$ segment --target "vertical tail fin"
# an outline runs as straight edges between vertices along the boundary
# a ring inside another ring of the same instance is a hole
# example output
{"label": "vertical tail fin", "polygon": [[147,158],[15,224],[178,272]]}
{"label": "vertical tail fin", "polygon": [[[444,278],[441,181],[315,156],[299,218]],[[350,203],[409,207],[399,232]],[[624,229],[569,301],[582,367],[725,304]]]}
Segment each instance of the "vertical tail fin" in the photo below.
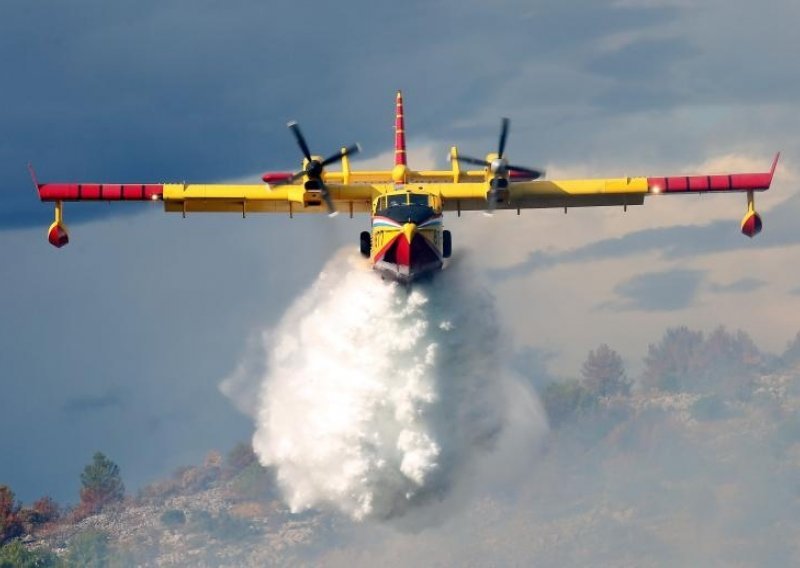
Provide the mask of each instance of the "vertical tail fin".
{"label": "vertical tail fin", "polygon": [[407,166],[404,126],[403,103],[402,92],[398,90],[396,97],[395,141],[395,166]]}

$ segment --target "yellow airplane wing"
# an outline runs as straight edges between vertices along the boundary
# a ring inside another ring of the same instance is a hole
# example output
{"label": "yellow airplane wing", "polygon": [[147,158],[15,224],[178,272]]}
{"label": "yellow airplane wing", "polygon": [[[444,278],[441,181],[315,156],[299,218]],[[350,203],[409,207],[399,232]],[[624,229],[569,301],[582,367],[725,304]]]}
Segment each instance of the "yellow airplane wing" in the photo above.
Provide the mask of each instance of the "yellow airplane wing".
{"label": "yellow airplane wing", "polygon": [[[608,178],[564,180],[509,181],[504,199],[496,204],[497,209],[513,209],[599,206],[642,205],[646,196],[657,194],[673,195],[707,193],[746,192],[752,197],[753,192],[766,190],[770,187],[779,156],[777,154],[769,172],[756,173],[709,174],[682,176]],[[443,208],[450,211],[483,210],[487,209],[487,195],[490,189],[490,182],[478,182],[437,184],[443,203]]]}
{"label": "yellow airplane wing", "polygon": [[[508,199],[496,204],[498,209],[516,209],[595,206],[610,205],[641,205],[648,190],[646,178],[618,178],[612,179],[560,180],[541,180],[525,182],[510,182],[508,188],[509,192]],[[445,211],[487,210],[487,201],[488,183],[474,183],[443,184],[439,189]]]}
{"label": "yellow airplane wing", "polygon": [[[284,185],[269,187],[263,184],[241,185],[215,184],[164,184],[162,197],[166,212],[194,213],[199,212],[241,212],[244,216],[248,213],[283,213],[291,215],[298,213],[329,213],[320,190],[306,190],[303,185]],[[373,197],[379,191],[370,184],[351,184],[345,185],[329,184],[328,186],[336,211],[344,213],[370,212]]]}
{"label": "yellow airplane wing", "polygon": [[[63,219],[64,202],[95,201],[163,201],[165,211],[183,213],[217,212],[240,213],[245,216],[249,213],[282,213],[292,216],[296,213],[330,213],[320,190],[308,190],[302,185],[295,184],[272,187],[265,184],[199,184],[79,183],[39,183],[32,173],[41,201],[55,203],[55,218],[48,230],[48,241],[59,248],[69,243],[69,235]],[[373,196],[387,189],[367,184],[328,184],[334,211],[349,214],[370,212]]]}
{"label": "yellow airplane wing", "polygon": [[[503,118],[496,153],[489,153],[484,160],[459,155],[456,147],[450,149],[450,170],[413,170],[407,165],[402,94],[396,94],[394,167],[389,170],[352,170],[348,158],[361,150],[357,144],[345,147],[325,158],[311,154],[308,144],[297,123],[291,121],[288,126],[304,158],[300,172],[267,172],[261,177],[265,184],[158,184],[38,183],[32,168],[31,175],[43,202],[55,202],[55,218],[48,231],[48,238],[54,246],[60,247],[68,243],[68,234],[63,222],[63,203],[69,201],[163,201],[165,210],[184,214],[204,212],[255,213],[280,213],[292,216],[296,213],[371,213],[379,195],[398,192],[431,193],[437,210],[456,211],[505,209],[552,208],[641,205],[646,195],[735,192],[746,192],[748,209],[742,222],[742,232],[751,237],[761,230],[762,224],[754,205],[754,192],[769,189],[778,159],[777,155],[769,172],[744,174],[724,174],[658,177],[636,177],[560,180],[542,180],[542,171],[510,165],[504,155],[510,120]],[[329,166],[341,162],[341,171],[330,171]],[[480,166],[484,169],[462,169],[461,164]]]}

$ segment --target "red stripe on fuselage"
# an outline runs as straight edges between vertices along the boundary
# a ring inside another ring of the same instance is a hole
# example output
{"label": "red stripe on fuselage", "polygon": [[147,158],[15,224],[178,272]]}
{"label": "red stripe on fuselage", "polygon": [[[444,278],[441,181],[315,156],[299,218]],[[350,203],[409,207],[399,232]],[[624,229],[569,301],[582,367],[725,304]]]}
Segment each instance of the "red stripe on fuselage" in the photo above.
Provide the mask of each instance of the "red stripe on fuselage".
{"label": "red stripe on fuselage", "polygon": [[398,238],[402,236],[402,233],[399,233],[393,237],[375,256],[375,263],[383,259],[385,255],[393,244],[395,243]]}
{"label": "red stripe on fuselage", "polygon": [[403,234],[402,238],[397,239],[397,247],[395,253],[396,262],[398,265],[411,266],[411,247],[407,238]]}

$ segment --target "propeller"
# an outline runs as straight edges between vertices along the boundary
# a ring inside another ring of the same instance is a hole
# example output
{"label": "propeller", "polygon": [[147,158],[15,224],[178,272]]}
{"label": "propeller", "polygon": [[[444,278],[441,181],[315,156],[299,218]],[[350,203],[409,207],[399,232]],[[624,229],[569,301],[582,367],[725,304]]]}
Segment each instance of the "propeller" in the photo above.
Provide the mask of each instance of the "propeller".
{"label": "propeller", "polygon": [[510,124],[509,118],[502,118],[497,157],[491,161],[460,155],[456,158],[459,162],[486,167],[493,175],[488,193],[488,213],[491,214],[501,200],[503,193],[508,193],[508,178],[510,172],[518,172],[533,180],[540,178],[544,175],[544,171],[510,164],[504,155]]}
{"label": "propeller", "polygon": [[360,146],[356,144],[351,145],[328,157],[322,160],[318,160],[313,158],[307,143],[297,122],[293,121],[288,123],[288,127],[292,132],[301,151],[306,161],[306,165],[305,169],[294,174],[290,177],[275,184],[276,185],[289,184],[305,176],[310,180],[316,182],[319,186],[324,201],[331,217],[337,215],[329,189],[322,179],[322,174],[325,167],[340,161],[345,157],[356,153],[360,151]]}

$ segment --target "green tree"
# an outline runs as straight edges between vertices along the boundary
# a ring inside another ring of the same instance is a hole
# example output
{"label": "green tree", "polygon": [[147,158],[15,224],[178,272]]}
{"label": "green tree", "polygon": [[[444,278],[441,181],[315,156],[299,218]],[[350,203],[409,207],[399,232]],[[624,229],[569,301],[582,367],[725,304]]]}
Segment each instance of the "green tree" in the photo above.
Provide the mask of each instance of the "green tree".
{"label": "green tree", "polygon": [[91,463],[85,467],[80,477],[82,486],[80,493],[81,502],[79,508],[82,514],[86,515],[96,513],[109,504],[121,501],[124,497],[125,490],[118,465],[105,456],[102,452],[96,452]]}
{"label": "green tree", "polygon": [[267,469],[262,466],[258,461],[253,461],[239,473],[233,480],[231,487],[235,496],[241,499],[252,500],[261,500],[265,501],[274,498],[272,477]]}
{"label": "green tree", "polygon": [[716,373],[723,376],[727,375],[733,370],[758,368],[762,361],[762,355],[750,336],[744,331],[729,332],[723,327],[719,325],[708,337],[704,343],[699,359],[698,366],[709,371],[712,375]]}
{"label": "green tree", "polygon": [[702,332],[697,332],[690,330],[684,326],[668,329],[660,342],[656,345],[651,344],[648,349],[648,354],[645,359],[645,369],[643,375],[643,381],[646,386],[652,389],[676,392],[680,390],[687,384],[696,364],[696,358],[702,349],[704,340]]}
{"label": "green tree", "polygon": [[20,505],[11,489],[5,485],[0,485],[0,545],[11,539],[21,535],[23,532],[22,524],[19,515],[20,509]]}
{"label": "green tree", "polygon": [[787,366],[792,366],[800,364],[800,332],[798,332],[794,340],[789,343],[781,358],[782,362]]}
{"label": "green tree", "polygon": [[70,542],[66,558],[69,566],[77,566],[89,568],[104,568],[108,565],[110,557],[110,551],[108,543],[108,535],[101,531],[93,530],[90,530],[77,534]]}
{"label": "green tree", "polygon": [[729,332],[721,325],[708,336],[696,361],[695,381],[685,390],[707,393],[714,393],[739,399],[747,399],[752,393],[754,381],[762,368],[764,359],[751,337],[744,331]]}
{"label": "green tree", "polygon": [[237,473],[243,470],[256,461],[257,458],[252,448],[252,445],[248,443],[239,443],[227,454],[227,466],[233,473]]}
{"label": "green tree", "polygon": [[572,419],[596,407],[597,399],[577,380],[550,383],[545,389],[542,398],[546,413],[551,426],[557,428]]}
{"label": "green tree", "polygon": [[17,538],[0,547],[0,568],[46,568],[57,567],[62,565],[55,554],[47,550],[28,550]]}
{"label": "green tree", "polygon": [[668,330],[658,345],[651,345],[645,361],[644,384],[651,388],[668,391],[682,391],[698,393],[715,393],[738,398],[749,396],[752,389],[753,378],[763,367],[765,359],[748,334],[742,331],[729,332],[720,326],[705,338],[702,333],[681,327]]}
{"label": "green tree", "polygon": [[624,366],[621,356],[606,344],[602,344],[596,350],[590,351],[582,368],[583,384],[589,392],[599,397],[621,394],[629,394],[631,385],[626,376]]}

